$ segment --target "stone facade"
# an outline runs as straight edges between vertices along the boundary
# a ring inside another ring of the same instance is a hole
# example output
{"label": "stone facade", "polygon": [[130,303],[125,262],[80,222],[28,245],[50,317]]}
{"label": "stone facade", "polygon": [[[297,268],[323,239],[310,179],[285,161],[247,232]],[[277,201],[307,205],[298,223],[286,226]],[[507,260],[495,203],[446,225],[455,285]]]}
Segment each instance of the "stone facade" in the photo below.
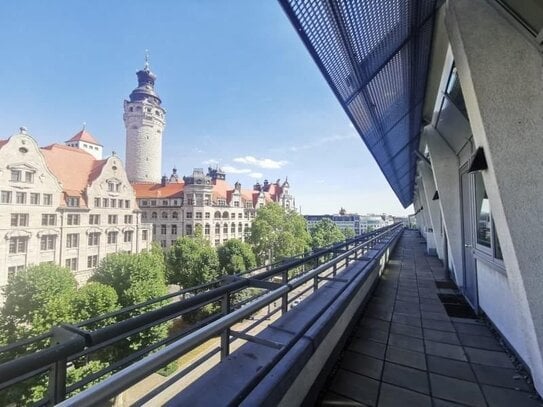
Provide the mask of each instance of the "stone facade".
{"label": "stone facade", "polygon": [[274,183],[265,182],[261,185],[257,183],[252,190],[242,189],[240,183],[236,182],[232,188],[226,181],[226,174],[217,168],[209,168],[206,174],[203,169],[194,169],[192,175],[179,180],[175,168],[170,178],[163,177],[161,184],[133,183],[139,206],[142,212],[142,221],[153,223],[153,239],[165,248],[173,244],[178,237],[194,235],[197,228],[201,228],[203,236],[215,246],[225,243],[228,239],[239,239],[244,241],[248,234],[252,222],[256,215],[256,210],[271,202],[276,202],[288,209],[295,209],[295,201],[289,190],[288,181],[281,183],[279,179]]}
{"label": "stone facade", "polygon": [[134,191],[129,182],[121,160],[115,155],[99,161],[85,150],[58,144],[39,148],[36,141],[22,128],[19,133],[6,140],[0,140],[0,248],[0,286],[5,286],[10,275],[29,265],[50,262],[65,266],[72,270],[80,283],[86,281],[96,266],[107,254],[120,251],[137,252],[150,246],[151,238],[151,225],[141,223],[141,217],[136,201]]}
{"label": "stone facade", "polygon": [[124,100],[124,120],[126,131],[126,169],[131,182],[160,182],[161,176],[162,154],[162,135],[165,124],[165,111],[161,106],[161,100],[153,89],[156,77],[149,69],[147,62],[144,69],[137,72],[138,80],[138,86],[130,95],[129,100]]}

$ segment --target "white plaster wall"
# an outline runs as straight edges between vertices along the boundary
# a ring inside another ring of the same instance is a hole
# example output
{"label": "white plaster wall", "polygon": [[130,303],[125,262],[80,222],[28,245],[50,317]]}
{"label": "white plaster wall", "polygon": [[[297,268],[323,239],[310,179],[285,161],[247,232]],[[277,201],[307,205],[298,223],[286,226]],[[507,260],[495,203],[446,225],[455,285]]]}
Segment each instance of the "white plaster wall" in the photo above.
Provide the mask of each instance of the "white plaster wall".
{"label": "white plaster wall", "polygon": [[499,271],[495,270],[485,262],[477,260],[477,270],[479,298],[479,305],[495,325],[525,362],[529,362],[530,357],[524,339],[527,334],[521,321],[520,315],[521,311],[510,288],[506,275]]}

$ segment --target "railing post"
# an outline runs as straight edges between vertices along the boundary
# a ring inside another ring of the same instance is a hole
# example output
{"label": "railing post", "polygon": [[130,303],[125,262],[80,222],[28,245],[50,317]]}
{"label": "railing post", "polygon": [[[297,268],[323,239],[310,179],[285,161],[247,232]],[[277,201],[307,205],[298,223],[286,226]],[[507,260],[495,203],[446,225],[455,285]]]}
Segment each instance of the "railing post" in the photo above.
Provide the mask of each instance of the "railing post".
{"label": "railing post", "polygon": [[[229,355],[230,335],[230,329],[226,328],[221,334],[221,360],[223,360]],[[221,310],[223,315],[227,315],[230,311],[229,292],[223,295],[221,302]]]}
{"label": "railing post", "polygon": [[319,279],[318,275],[313,278],[313,292],[314,292],[318,290]]}
{"label": "railing post", "polygon": [[[287,311],[288,313],[288,292],[284,294],[283,293],[281,304],[281,314],[284,315]],[[287,285],[288,281],[288,270],[286,270],[282,272],[282,283]]]}
{"label": "railing post", "polygon": [[66,367],[67,361],[65,358],[57,361],[51,366],[49,373],[49,386],[48,384],[49,400],[51,405],[55,405],[65,400],[66,394]]}
{"label": "railing post", "polygon": [[335,277],[337,273],[337,263],[335,263],[334,262],[333,267],[332,275]]}
{"label": "railing post", "polygon": [[[49,373],[48,389],[49,401],[50,405],[55,405],[66,399],[66,380],[67,360],[65,357],[55,361],[51,366]],[[52,347],[73,338],[75,334],[62,327],[53,327],[52,330],[53,335],[51,343]]]}

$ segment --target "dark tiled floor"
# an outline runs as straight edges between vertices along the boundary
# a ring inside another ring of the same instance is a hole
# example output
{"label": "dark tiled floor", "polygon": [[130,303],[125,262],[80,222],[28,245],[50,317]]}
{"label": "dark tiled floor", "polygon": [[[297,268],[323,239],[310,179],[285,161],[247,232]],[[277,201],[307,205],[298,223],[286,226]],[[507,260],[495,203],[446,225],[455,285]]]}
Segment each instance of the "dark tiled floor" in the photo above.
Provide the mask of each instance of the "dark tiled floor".
{"label": "dark tiled floor", "polygon": [[425,246],[416,231],[405,231],[377,288],[329,380],[321,401],[322,405],[407,407],[412,406],[511,406],[542,407],[527,383],[517,374],[512,363],[490,330],[478,319],[449,318],[437,294],[447,292],[451,289],[437,289],[435,280],[445,280],[446,276],[439,259],[425,255]]}

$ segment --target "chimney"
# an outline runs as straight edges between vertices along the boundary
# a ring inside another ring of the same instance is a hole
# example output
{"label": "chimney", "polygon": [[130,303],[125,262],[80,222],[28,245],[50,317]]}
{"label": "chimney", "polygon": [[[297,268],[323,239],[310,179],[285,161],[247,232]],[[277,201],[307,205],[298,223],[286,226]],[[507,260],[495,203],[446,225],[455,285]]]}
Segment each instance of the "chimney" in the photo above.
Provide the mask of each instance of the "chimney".
{"label": "chimney", "polygon": [[254,190],[257,191],[261,191],[261,186],[259,182],[257,182],[254,186]]}
{"label": "chimney", "polygon": [[166,186],[167,180],[167,178],[164,174],[161,179],[161,185],[162,187]]}

